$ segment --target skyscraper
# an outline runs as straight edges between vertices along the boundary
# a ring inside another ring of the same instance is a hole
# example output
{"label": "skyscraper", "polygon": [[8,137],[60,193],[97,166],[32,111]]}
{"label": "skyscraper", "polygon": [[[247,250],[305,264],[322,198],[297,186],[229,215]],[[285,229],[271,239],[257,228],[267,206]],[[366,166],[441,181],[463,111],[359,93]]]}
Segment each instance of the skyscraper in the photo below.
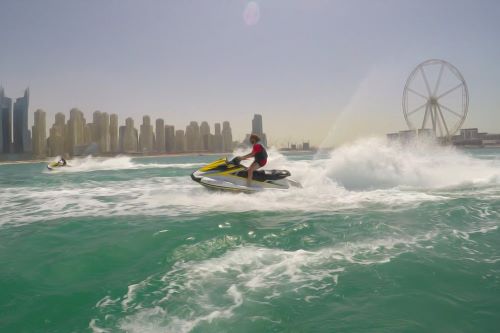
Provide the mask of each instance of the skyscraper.
{"label": "skyscraper", "polygon": [[223,146],[223,138],[221,132],[221,124],[219,123],[215,123],[214,128],[214,152],[222,152],[224,151]]}
{"label": "skyscraper", "polygon": [[156,152],[162,153],[166,152],[165,130],[164,120],[162,119],[158,119],[157,118],[155,126],[156,125],[155,129],[156,133],[155,142],[155,148]]}
{"label": "skyscraper", "polygon": [[91,127],[92,133],[91,142],[96,143],[98,143],[100,139],[100,135],[99,131],[100,129],[99,124],[101,116],[101,112],[98,110],[97,110],[93,112],[92,126]]}
{"label": "skyscraper", "polygon": [[65,121],[65,115],[61,113],[57,113],[55,116],[55,122],[50,130],[50,134],[48,142],[49,146],[49,156],[61,156],[65,154],[65,147],[64,145],[66,128]]}
{"label": "skyscraper", "polygon": [[263,131],[263,124],[262,115],[258,114],[255,114],[253,119],[252,122],[252,134],[254,134],[258,135],[261,139],[261,143],[265,146],[267,146],[267,139],[266,135]]}
{"label": "skyscraper", "polygon": [[9,153],[11,149],[12,137],[12,100],[5,96],[3,87],[0,87],[0,153]]}
{"label": "skyscraper", "polygon": [[139,151],[145,153],[143,152],[148,153],[153,151],[153,144],[154,140],[153,127],[152,128],[150,117],[146,115],[146,116],[143,117],[143,123],[140,127],[139,144]]}
{"label": "skyscraper", "polygon": [[47,152],[46,137],[46,114],[43,110],[39,109],[34,113],[34,124],[32,128],[33,156],[37,158],[44,158]]}
{"label": "skyscraper", "polygon": [[117,114],[111,114],[110,117],[110,124],[109,128],[110,138],[110,150],[113,154],[118,152],[118,118]]}
{"label": "skyscraper", "polygon": [[137,131],[134,127],[134,122],[132,118],[126,118],[126,125],[120,127],[120,147],[121,152],[126,153],[137,153],[138,149],[138,142]]}
{"label": "skyscraper", "polygon": [[185,136],[186,138],[186,151],[191,152],[195,151],[199,151],[201,147],[200,132],[200,128],[197,122],[195,121],[191,121],[189,125],[186,128]]}
{"label": "skyscraper", "polygon": [[165,141],[166,151],[170,153],[175,151],[175,130],[174,126],[170,125],[165,125]]}
{"label": "skyscraper", "polygon": [[263,132],[262,117],[263,116],[259,114],[255,114],[253,119],[252,122],[252,133],[257,134],[262,134]]}
{"label": "skyscraper", "polygon": [[110,149],[110,117],[108,113],[104,112],[100,113],[100,117],[99,117],[97,126],[98,128],[98,144],[100,153],[109,153]]}
{"label": "skyscraper", "polygon": [[233,150],[232,132],[229,121],[225,121],[224,120],[222,129],[223,147],[223,151],[226,152],[232,152]]}
{"label": "skyscraper", "polygon": [[213,139],[210,130],[209,124],[205,121],[203,121],[200,126],[200,130],[201,148],[202,150],[209,151],[213,150]]}
{"label": "skyscraper", "polygon": [[65,141],[65,151],[68,152],[71,156],[78,155],[82,150],[82,146],[85,145],[85,131],[86,121],[83,112],[78,109],[74,108],[70,110],[70,117],[67,123]]}
{"label": "skyscraper", "polygon": [[184,143],[186,142],[185,138],[185,134],[183,130],[177,130],[175,133],[175,151],[178,152],[184,152],[186,148],[185,149],[186,144]]}
{"label": "skyscraper", "polygon": [[13,113],[13,145],[15,153],[20,153],[29,152],[31,149],[31,134],[28,128],[28,120],[29,98],[29,89],[26,89],[23,97],[17,98],[14,104]]}
{"label": "skyscraper", "polygon": [[118,153],[124,153],[124,140],[126,128],[126,126],[119,126],[118,131],[119,135],[118,136]]}
{"label": "skyscraper", "polygon": [[191,125],[187,125],[189,126],[186,126],[185,135],[185,151],[188,152],[193,152],[194,150],[194,131]]}
{"label": "skyscraper", "polygon": [[94,125],[93,123],[88,123],[85,125],[84,132],[84,143],[85,145],[89,145],[92,144],[93,141]]}

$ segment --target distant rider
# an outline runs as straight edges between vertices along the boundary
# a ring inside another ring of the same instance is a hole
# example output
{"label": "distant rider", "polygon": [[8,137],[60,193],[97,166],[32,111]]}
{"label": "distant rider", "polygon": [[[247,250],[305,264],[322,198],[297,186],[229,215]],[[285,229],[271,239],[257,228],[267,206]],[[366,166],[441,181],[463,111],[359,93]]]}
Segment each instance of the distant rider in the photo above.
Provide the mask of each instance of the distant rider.
{"label": "distant rider", "polygon": [[61,166],[66,166],[67,164],[66,160],[63,158],[62,158],[58,161],[58,165]]}
{"label": "distant rider", "polygon": [[253,172],[258,169],[266,165],[267,161],[268,155],[266,150],[260,142],[260,137],[253,133],[250,137],[250,142],[253,146],[252,150],[249,154],[236,158],[239,160],[245,160],[254,157],[254,161],[248,169],[247,186],[251,187],[251,182],[253,178]]}

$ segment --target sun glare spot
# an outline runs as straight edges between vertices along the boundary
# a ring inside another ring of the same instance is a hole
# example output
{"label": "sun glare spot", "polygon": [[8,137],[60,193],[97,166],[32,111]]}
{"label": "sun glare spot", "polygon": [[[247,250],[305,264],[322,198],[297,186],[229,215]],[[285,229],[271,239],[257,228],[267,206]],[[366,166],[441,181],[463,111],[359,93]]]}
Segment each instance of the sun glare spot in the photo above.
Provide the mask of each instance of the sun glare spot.
{"label": "sun glare spot", "polygon": [[259,22],[260,16],[260,10],[259,6],[256,2],[252,1],[247,4],[243,13],[243,18],[246,25],[251,26],[255,25]]}

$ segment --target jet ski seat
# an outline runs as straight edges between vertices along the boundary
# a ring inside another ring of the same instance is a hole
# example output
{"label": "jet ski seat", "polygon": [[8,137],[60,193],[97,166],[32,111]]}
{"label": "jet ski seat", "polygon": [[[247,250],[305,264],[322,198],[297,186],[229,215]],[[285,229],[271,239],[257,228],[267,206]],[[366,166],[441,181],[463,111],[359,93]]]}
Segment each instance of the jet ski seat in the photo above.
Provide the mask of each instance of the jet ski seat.
{"label": "jet ski seat", "polygon": [[[291,175],[289,171],[285,170],[256,170],[253,174],[253,179],[258,181],[273,180],[277,180],[285,178]],[[248,176],[248,172],[247,170],[243,170],[236,174],[240,177],[247,178]]]}

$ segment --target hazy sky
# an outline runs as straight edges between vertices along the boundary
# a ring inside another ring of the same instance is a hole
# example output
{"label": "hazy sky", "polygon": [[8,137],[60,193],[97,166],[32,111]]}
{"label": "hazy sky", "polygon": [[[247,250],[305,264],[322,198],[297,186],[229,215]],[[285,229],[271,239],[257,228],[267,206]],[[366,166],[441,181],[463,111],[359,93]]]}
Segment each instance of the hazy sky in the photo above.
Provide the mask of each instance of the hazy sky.
{"label": "hazy sky", "polygon": [[264,118],[264,129],[274,144],[308,139],[314,144],[334,144],[368,134],[382,134],[406,127],[401,109],[401,95],[406,78],[417,64],[429,58],[447,59],[461,71],[468,83],[470,94],[470,112],[465,125],[491,132],[500,132],[500,1],[454,0],[435,1],[373,0],[263,0],[254,2],[233,0],[181,0],[175,1],[85,0],[0,0],[0,81],[9,96],[17,97],[27,85],[31,90],[31,111],[41,108],[47,111],[50,126],[56,112],[69,113],[70,108],[77,107],[84,111],[88,120],[94,110],[119,113],[121,125],[128,116],[134,117],[137,128],[143,114],[164,118],[167,123],[183,128],[191,120],[212,122],[230,120],[234,136],[239,139],[249,132],[253,113],[261,113]]}

